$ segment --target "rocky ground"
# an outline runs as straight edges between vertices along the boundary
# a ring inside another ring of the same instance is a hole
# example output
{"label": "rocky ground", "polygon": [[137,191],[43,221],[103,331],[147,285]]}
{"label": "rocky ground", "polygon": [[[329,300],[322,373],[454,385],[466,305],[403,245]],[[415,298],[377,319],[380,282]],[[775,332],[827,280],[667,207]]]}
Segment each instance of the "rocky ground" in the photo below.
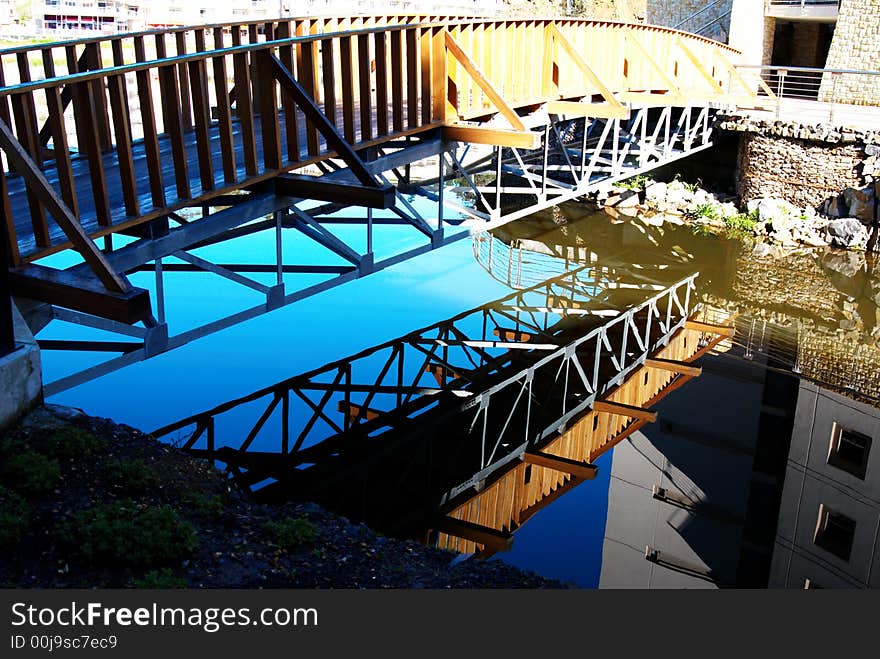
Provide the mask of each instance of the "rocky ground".
{"label": "rocky ground", "polygon": [[43,406],[0,439],[0,587],[79,588],[103,587],[242,588],[560,588],[564,584],[493,561],[461,561],[453,554],[406,541],[387,538],[309,503],[262,506],[229,489],[223,476],[207,461],[197,460],[130,427],[55,406]]}
{"label": "rocky ground", "polygon": [[732,232],[755,239],[755,256],[764,256],[773,252],[775,247],[789,248],[804,247],[833,247],[864,251],[869,241],[876,197],[880,194],[880,185],[876,182],[859,189],[847,188],[839,195],[828,200],[820,211],[810,207],[800,208],[782,199],[768,198],[750,200],[743,209],[738,208],[735,197],[717,194],[680,180],[665,182],[643,179],[624,182],[611,190],[604,199],[604,206],[625,215],[639,216],[645,222],[658,226],[665,224],[691,224],[713,232]]}

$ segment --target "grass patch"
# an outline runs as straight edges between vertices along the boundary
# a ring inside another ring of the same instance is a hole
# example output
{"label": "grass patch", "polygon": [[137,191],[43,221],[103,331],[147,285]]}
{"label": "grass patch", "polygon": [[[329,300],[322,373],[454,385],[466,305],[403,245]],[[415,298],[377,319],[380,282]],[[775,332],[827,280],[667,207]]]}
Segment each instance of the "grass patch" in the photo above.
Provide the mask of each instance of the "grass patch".
{"label": "grass patch", "polygon": [[213,520],[221,519],[226,513],[226,507],[223,496],[217,494],[211,495],[203,493],[189,493],[185,499],[185,505],[187,510],[196,516],[206,519]]}
{"label": "grass patch", "polygon": [[301,517],[297,518],[286,517],[282,519],[267,522],[265,528],[275,543],[287,550],[293,550],[310,543],[318,538],[318,529],[316,525],[307,519]]}
{"label": "grass patch", "polygon": [[152,506],[140,507],[130,500],[123,500],[80,511],[62,529],[63,536],[73,547],[79,547],[79,552],[86,561],[93,564],[106,564],[136,567],[160,566],[178,562],[192,552],[198,546],[198,538],[194,526],[180,518],[176,510],[168,506]]}
{"label": "grass patch", "polygon": [[10,488],[27,497],[38,497],[51,491],[60,479],[60,470],[58,462],[34,451],[27,450],[7,457],[4,462],[2,469],[3,480]]}
{"label": "grass patch", "polygon": [[700,204],[692,211],[688,214],[694,218],[702,218],[712,220],[720,219],[721,216],[718,207],[710,202],[706,202],[701,204]]}
{"label": "grass patch", "polygon": [[696,192],[702,185],[702,180],[698,178],[695,182],[692,183],[681,180],[681,173],[676,173],[674,177],[674,181],[681,183],[685,190],[691,193]]}
{"label": "grass patch", "polygon": [[750,232],[754,230],[758,224],[759,218],[758,211],[756,210],[751,213],[740,213],[724,218],[725,225],[729,230],[745,232]]}
{"label": "grass patch", "polygon": [[186,588],[187,584],[185,579],[175,576],[169,567],[159,568],[146,573],[142,579],[132,579],[130,583],[133,588],[142,589],[179,589]]}
{"label": "grass patch", "polygon": [[28,527],[30,515],[30,507],[23,497],[5,487],[0,486],[0,549],[9,548],[17,544]]}
{"label": "grass patch", "polygon": [[653,177],[651,175],[639,174],[634,176],[614,183],[613,187],[621,189],[640,191],[644,190],[648,183],[653,181]]}
{"label": "grass patch", "polygon": [[127,493],[142,493],[159,482],[159,475],[154,468],[141,459],[129,460],[122,460],[114,459],[107,462],[104,468],[105,476],[110,483],[119,487]]}
{"label": "grass patch", "polygon": [[42,448],[42,452],[53,458],[60,460],[68,460],[91,456],[104,451],[107,447],[107,441],[94,435],[86,430],[72,426],[66,426],[55,431],[44,440]]}

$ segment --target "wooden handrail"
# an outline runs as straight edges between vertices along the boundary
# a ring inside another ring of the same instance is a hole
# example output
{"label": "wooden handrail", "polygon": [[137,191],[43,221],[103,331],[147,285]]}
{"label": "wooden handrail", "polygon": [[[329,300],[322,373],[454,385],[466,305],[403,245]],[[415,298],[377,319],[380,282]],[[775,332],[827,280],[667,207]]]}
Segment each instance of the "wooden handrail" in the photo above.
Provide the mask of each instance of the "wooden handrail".
{"label": "wooden handrail", "polygon": [[[720,101],[720,70],[727,76],[731,68],[711,64],[731,51],[727,46],[667,28],[578,19],[460,19],[432,22],[433,16],[412,15],[421,22],[389,24],[403,15],[376,18],[385,24],[326,32],[352,23],[322,18],[251,22],[153,31],[63,43],[70,75],[57,75],[50,45],[13,50],[22,82],[0,87],[0,117],[7,129],[3,150],[17,171],[24,155],[33,164],[24,183],[4,176],[0,201],[8,207],[14,182],[18,213],[30,214],[34,233],[19,242],[13,220],[7,220],[13,263],[20,264],[75,245],[109,288],[126,285],[113,280],[86,242],[166,215],[174,210],[272,179],[321,160],[340,156],[363,186],[378,187],[355,153],[364,147],[442,127],[446,138],[534,149],[536,133],[528,131],[522,117],[524,109],[548,103],[577,116],[626,117],[628,110],[617,96],[634,85],[670,105],[680,100],[678,89],[709,85]],[[27,52],[42,53],[47,79],[31,81]],[[512,127],[461,125],[460,120],[482,119],[501,113]],[[89,186],[77,185],[73,170],[78,155],[87,161]],[[39,171],[51,157],[59,176],[54,188]],[[124,63],[121,38],[134,38],[134,62]],[[102,62],[99,43],[112,41],[113,57]],[[65,231],[50,235],[46,209]],[[387,189],[367,196],[376,204],[388,204]],[[635,50],[626,51],[625,35],[638,29]],[[145,37],[155,37],[157,58],[150,60]],[[104,172],[108,151],[115,151],[114,169]],[[708,67],[676,66],[699,57]],[[186,30],[195,31],[195,50],[186,44]],[[261,25],[268,41],[254,43]],[[216,139],[223,146],[219,154],[210,151]],[[629,80],[621,75],[627,59],[630,66]],[[231,47],[225,37],[226,29],[234,30]],[[177,43],[166,45],[167,35],[178,35]],[[64,110],[73,102],[74,122]],[[80,218],[82,207],[95,216]],[[596,93],[605,103],[589,102]]]}

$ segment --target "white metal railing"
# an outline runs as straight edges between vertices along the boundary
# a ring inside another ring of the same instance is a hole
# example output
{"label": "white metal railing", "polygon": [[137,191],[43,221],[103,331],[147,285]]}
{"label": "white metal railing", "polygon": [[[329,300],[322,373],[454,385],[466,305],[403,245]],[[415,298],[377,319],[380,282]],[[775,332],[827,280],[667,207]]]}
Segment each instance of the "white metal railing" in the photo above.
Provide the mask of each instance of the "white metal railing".
{"label": "white metal railing", "polygon": [[[672,26],[673,29],[677,29],[707,37],[708,28],[713,27],[731,15],[731,11],[732,0],[715,0],[690,14]],[[720,29],[726,38],[726,27],[721,25]],[[711,14],[713,9],[722,13],[714,16]]]}
{"label": "white metal railing", "polygon": [[[751,79],[760,95],[766,97],[776,96],[776,117],[780,118],[788,111],[797,114],[809,113],[812,118],[819,118],[833,124],[841,112],[854,112],[853,106],[871,106],[880,108],[880,71],[799,67],[771,65],[738,65],[737,70],[747,80]],[[804,105],[811,101],[816,105]]]}

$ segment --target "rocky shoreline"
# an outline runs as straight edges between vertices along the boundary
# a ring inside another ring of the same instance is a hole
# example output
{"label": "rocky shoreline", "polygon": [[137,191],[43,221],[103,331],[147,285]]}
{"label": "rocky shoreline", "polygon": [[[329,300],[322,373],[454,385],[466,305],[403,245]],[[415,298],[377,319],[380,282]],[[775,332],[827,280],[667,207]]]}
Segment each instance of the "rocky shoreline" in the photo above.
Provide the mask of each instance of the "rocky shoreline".
{"label": "rocky shoreline", "polygon": [[387,537],[307,502],[260,506],[233,489],[210,462],[196,459],[133,428],[67,408],[45,405],[32,412],[16,427],[0,435],[0,585],[7,588],[83,588],[106,587],[177,588],[565,588],[564,584],[498,561],[462,561],[453,553]]}
{"label": "rocky shoreline", "polygon": [[677,179],[669,183],[642,178],[622,182],[598,199],[610,212],[639,218],[647,224],[660,227],[666,224],[690,224],[714,233],[724,232],[755,241],[755,255],[760,257],[772,254],[775,248],[822,248],[831,247],[861,251],[877,247],[879,226],[873,224],[880,185],[875,181],[861,188],[846,188],[838,195],[828,199],[820,210],[810,207],[798,207],[781,198],[762,198],[750,200],[741,210],[734,196],[718,194]]}

